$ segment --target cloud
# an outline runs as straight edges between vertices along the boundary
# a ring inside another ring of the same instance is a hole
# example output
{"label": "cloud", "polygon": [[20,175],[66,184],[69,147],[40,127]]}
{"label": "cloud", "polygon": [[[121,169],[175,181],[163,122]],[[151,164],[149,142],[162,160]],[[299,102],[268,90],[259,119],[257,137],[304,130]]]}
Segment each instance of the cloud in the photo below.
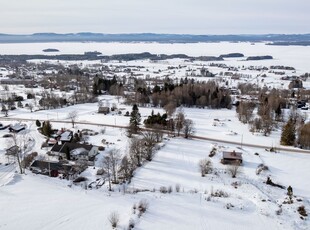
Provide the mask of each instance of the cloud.
{"label": "cloud", "polygon": [[244,33],[310,33],[309,23],[310,16],[307,11],[310,7],[310,2],[303,0],[290,1],[286,0],[275,0],[271,1],[263,0],[218,0],[213,2],[202,0],[159,0],[155,1],[145,0],[43,0],[29,0],[25,1],[11,0],[1,4],[0,25],[1,33],[15,33],[19,34],[39,32],[53,32],[64,33],[85,31],[107,33],[125,33],[140,32],[173,33],[213,34]]}

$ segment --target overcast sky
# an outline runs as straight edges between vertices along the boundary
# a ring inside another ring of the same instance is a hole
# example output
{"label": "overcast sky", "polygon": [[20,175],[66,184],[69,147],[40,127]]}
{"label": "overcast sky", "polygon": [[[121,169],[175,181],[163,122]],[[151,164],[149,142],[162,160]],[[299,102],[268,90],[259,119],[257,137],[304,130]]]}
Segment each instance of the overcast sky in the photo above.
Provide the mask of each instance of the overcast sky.
{"label": "overcast sky", "polygon": [[82,32],[115,33],[142,33],[146,32],[161,33],[196,34],[255,34],[278,33],[310,33],[310,0],[304,0],[191,0],[0,0],[0,33],[21,34],[27,34],[41,32],[71,33]]}

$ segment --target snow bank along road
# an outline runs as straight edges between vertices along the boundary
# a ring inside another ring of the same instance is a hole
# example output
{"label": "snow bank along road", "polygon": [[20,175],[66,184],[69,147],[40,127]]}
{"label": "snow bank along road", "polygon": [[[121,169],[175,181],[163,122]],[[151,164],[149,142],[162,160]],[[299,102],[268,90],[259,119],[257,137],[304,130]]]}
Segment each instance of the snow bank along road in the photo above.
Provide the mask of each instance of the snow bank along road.
{"label": "snow bank along road", "polygon": [[[210,137],[191,135],[189,136],[192,138],[198,139],[202,140],[218,142],[228,144],[236,145],[240,146],[253,147],[257,148],[270,149],[270,145],[260,145],[256,144],[239,142],[226,140],[227,139],[218,139]],[[86,122],[81,122],[75,121],[75,124],[92,125],[108,127],[119,128],[127,129],[129,127],[127,126],[116,125],[100,123]],[[310,154],[310,150],[296,149],[298,148],[288,147],[276,147],[275,149],[278,151],[282,151],[300,153],[305,153]],[[17,118],[10,118],[6,117],[6,118],[2,117],[1,119],[3,120],[10,121],[14,120],[23,121],[36,121],[36,119],[32,119],[24,118],[21,119]],[[50,119],[51,122],[60,123],[70,123],[71,125],[71,121],[63,121]],[[153,130],[152,129],[146,128],[140,128],[141,131]],[[168,134],[169,132],[164,130],[161,132]]]}

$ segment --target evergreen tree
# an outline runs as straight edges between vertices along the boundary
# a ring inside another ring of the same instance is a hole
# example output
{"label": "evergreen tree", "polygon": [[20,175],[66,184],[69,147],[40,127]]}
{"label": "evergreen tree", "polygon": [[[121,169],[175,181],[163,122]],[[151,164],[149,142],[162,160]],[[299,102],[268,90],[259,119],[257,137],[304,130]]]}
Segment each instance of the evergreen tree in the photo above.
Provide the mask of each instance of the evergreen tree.
{"label": "evergreen tree", "polygon": [[294,121],[291,119],[289,119],[287,123],[286,123],[282,129],[281,138],[280,142],[282,145],[286,145],[290,146],[294,144],[296,138],[295,131],[296,133],[295,125]]}
{"label": "evergreen tree", "polygon": [[138,106],[135,104],[134,103],[130,116],[129,133],[132,134],[136,134],[138,132],[140,123],[141,121],[141,116],[139,112]]}
{"label": "evergreen tree", "polygon": [[53,133],[52,128],[52,124],[51,126],[50,120],[49,122],[48,120],[44,122],[42,128],[42,134],[48,137]]}
{"label": "evergreen tree", "polygon": [[36,125],[37,127],[41,127],[41,122],[38,120],[36,120]]}

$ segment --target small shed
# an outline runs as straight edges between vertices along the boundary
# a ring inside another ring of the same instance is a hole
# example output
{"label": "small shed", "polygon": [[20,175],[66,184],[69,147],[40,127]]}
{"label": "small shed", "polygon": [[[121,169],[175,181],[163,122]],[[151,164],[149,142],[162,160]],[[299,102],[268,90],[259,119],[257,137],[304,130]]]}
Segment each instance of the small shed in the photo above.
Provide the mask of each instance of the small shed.
{"label": "small shed", "polygon": [[25,129],[27,127],[25,125],[21,124],[18,123],[18,124],[13,125],[9,127],[9,131],[12,132],[17,133]]}
{"label": "small shed", "polygon": [[242,154],[241,152],[237,152],[234,150],[232,151],[223,151],[223,157],[221,161],[221,163],[226,164],[242,164],[243,159],[242,158]]}
{"label": "small shed", "polygon": [[110,108],[108,107],[102,107],[102,106],[98,108],[98,113],[104,113],[102,114],[106,115],[110,112]]}

